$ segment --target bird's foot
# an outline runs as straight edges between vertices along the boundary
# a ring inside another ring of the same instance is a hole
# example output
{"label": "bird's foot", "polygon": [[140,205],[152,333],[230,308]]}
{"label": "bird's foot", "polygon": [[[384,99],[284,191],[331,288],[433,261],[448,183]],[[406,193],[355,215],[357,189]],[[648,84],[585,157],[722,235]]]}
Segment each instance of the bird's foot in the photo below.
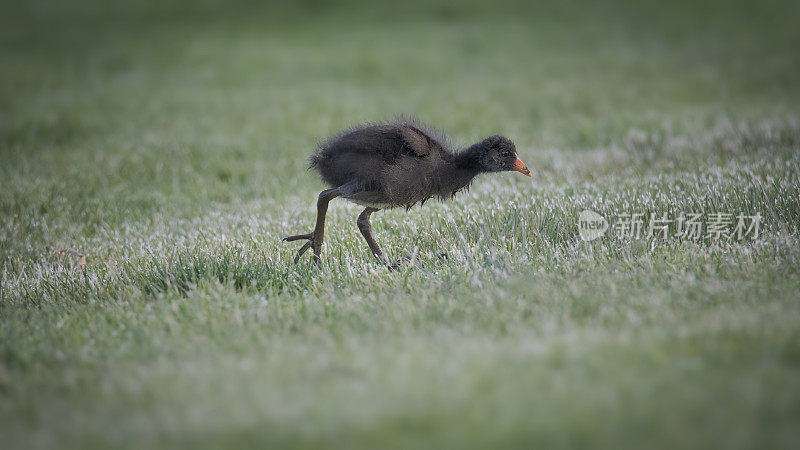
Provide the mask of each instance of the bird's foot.
{"label": "bird's foot", "polygon": [[386,257],[381,253],[373,253],[373,256],[378,263],[387,267],[391,271],[399,270],[403,266],[408,264],[412,262],[412,257],[407,256],[400,258],[391,264]]}
{"label": "bird's foot", "polygon": [[416,264],[420,267],[425,267],[421,263],[417,261],[417,259],[411,256],[405,256],[398,259],[394,262],[386,266],[390,271],[394,271],[399,270],[403,267],[408,265],[412,265]]}
{"label": "bird's foot", "polygon": [[412,259],[409,256],[405,256],[400,258],[394,262],[386,266],[391,271],[401,270],[400,269],[400,268],[411,263]]}
{"label": "bird's foot", "polygon": [[[405,256],[400,258],[391,264],[387,264],[386,261],[381,255],[380,257],[376,255],[376,258],[378,258],[379,262],[386,264],[388,269],[391,271],[399,270],[402,267],[408,265],[415,265],[421,268],[425,267],[423,263],[418,260],[414,255]],[[448,255],[445,253],[440,253],[437,255],[439,259],[448,259]]]}
{"label": "bird's foot", "polygon": [[312,233],[290,236],[282,239],[282,241],[289,242],[306,239],[307,241],[298,251],[294,259],[294,263],[297,264],[301,256],[311,247],[314,251],[314,257],[315,261],[319,262],[319,254],[321,253],[322,239],[316,240],[312,231]]}

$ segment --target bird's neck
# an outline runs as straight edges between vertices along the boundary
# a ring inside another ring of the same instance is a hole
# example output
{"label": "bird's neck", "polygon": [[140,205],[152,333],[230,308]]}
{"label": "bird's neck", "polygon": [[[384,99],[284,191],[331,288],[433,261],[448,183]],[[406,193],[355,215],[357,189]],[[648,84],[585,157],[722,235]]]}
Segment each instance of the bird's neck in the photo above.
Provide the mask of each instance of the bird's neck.
{"label": "bird's neck", "polygon": [[484,171],[481,165],[481,143],[477,143],[461,151],[454,154],[453,161],[453,165],[456,170],[465,171],[463,172],[473,173],[473,177],[478,174]]}
{"label": "bird's neck", "polygon": [[443,166],[440,178],[443,185],[442,190],[455,194],[454,193],[468,186],[475,177],[484,171],[480,165],[480,161],[478,144],[477,144],[454,154],[450,164]]}

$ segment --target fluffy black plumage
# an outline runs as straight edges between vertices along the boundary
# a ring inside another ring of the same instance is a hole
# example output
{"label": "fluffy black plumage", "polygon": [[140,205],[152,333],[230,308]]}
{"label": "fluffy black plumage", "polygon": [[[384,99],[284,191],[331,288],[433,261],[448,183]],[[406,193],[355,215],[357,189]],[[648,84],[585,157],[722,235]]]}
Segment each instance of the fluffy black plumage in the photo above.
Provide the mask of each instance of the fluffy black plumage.
{"label": "fluffy black plumage", "polygon": [[321,144],[310,160],[310,169],[315,169],[330,188],[320,193],[318,200],[316,225],[312,233],[286,237],[286,241],[307,240],[295,256],[295,263],[305,251],[312,247],[315,257],[320,255],[324,237],[325,217],[329,201],[339,196],[366,207],[357,220],[358,226],[375,257],[382,260],[382,251],[372,235],[370,221],[371,214],[381,209],[400,207],[409,208],[430,198],[448,199],[468,187],[477,174],[514,170],[530,176],[529,169],[518,159],[513,141],[498,135],[489,137],[459,152],[452,151],[444,137],[421,124],[410,120],[397,120],[393,122],[362,125],[348,130]]}
{"label": "fluffy black plumage", "polygon": [[449,199],[462,189],[466,189],[479,173],[512,170],[516,157],[516,150],[512,141],[502,136],[492,136],[457,153],[451,150],[445,137],[417,122],[408,120],[399,120],[393,122],[362,125],[348,130],[321,144],[316,152],[310,159],[310,168],[317,170],[323,181],[332,188],[339,187],[342,191],[342,197],[363,205],[383,209],[403,206],[409,208],[418,202],[423,202],[430,198]]}

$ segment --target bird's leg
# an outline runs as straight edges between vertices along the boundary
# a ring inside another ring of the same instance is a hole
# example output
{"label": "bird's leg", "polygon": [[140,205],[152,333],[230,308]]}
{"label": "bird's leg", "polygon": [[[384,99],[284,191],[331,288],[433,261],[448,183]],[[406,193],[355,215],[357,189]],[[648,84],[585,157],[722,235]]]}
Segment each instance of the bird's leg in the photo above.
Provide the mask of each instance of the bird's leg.
{"label": "bird's leg", "polygon": [[339,188],[335,188],[323,191],[319,195],[317,205],[317,213],[316,224],[313,232],[308,234],[297,235],[284,238],[283,241],[290,242],[296,240],[305,239],[309,240],[298,250],[293,262],[297,263],[302,255],[310,248],[313,250],[315,259],[319,259],[324,239],[324,223],[329,201],[342,195]]}
{"label": "bird's leg", "polygon": [[358,217],[357,221],[357,225],[373,254],[379,261],[384,262],[381,248],[375,240],[372,234],[370,219],[371,213],[378,211],[379,209],[370,207],[366,207]]}
{"label": "bird's leg", "polygon": [[412,258],[407,256],[399,259],[393,263],[389,264],[384,257],[380,247],[373,237],[371,228],[370,217],[373,212],[379,211],[379,209],[370,207],[366,207],[364,211],[358,216],[357,223],[359,229],[370,248],[374,256],[380,263],[385,264],[390,271],[397,270],[404,265],[412,261]]}

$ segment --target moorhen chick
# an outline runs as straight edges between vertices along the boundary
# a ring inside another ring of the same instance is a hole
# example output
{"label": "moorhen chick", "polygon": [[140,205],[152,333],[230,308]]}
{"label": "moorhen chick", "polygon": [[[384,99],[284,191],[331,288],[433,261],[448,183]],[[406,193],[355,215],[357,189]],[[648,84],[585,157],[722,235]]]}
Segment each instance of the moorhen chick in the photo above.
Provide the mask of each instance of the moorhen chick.
{"label": "moorhen chick", "polygon": [[452,152],[444,138],[421,124],[408,120],[399,120],[394,122],[362,125],[345,131],[321,144],[315,154],[310,157],[310,168],[317,170],[323,181],[331,188],[321,192],[318,197],[316,225],[312,233],[285,237],[283,241],[307,240],[294,259],[295,264],[309,248],[313,249],[314,257],[318,260],[323,245],[325,217],[329,201],[339,196],[366,207],[357,219],[357,225],[375,257],[383,261],[382,250],[371,234],[370,215],[381,209],[404,207],[408,209],[433,197],[443,200],[451,198],[458,192],[468,187],[474,178],[481,173],[508,171],[517,171],[530,177],[530,171],[517,156],[515,145],[510,139],[499,135],[491,136],[459,152]]}

